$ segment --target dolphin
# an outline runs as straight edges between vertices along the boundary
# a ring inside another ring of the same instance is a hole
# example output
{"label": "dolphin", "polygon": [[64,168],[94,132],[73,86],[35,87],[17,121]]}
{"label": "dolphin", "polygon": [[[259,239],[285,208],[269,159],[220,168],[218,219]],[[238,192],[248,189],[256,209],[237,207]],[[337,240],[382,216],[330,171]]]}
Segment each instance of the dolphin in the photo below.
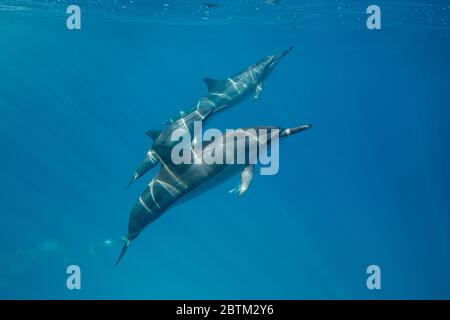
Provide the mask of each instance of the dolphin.
{"label": "dolphin", "polygon": [[[141,233],[143,229],[175,205],[187,201],[216,186],[233,176],[241,172],[241,184],[230,191],[242,196],[250,186],[254,173],[255,160],[253,154],[249,152],[248,141],[244,144],[234,143],[234,137],[244,137],[258,142],[258,148],[265,148],[281,139],[311,128],[311,125],[303,125],[286,129],[278,127],[258,127],[236,130],[230,140],[230,133],[223,134],[220,139],[216,139],[212,142],[203,146],[201,151],[191,148],[191,158],[219,153],[226,159],[227,150],[233,150],[233,155],[240,151],[246,153],[245,162],[229,164],[225,161],[208,164],[205,160],[201,163],[183,164],[173,164],[171,157],[171,148],[166,146],[155,146],[162,164],[161,169],[151,181],[134,206],[129,217],[128,234],[124,237],[125,243],[115,265],[119,263],[133,240]],[[270,132],[276,129],[279,134],[273,137]]]}
{"label": "dolphin", "polygon": [[266,0],[265,3],[267,4],[274,5],[278,5],[279,7],[281,0]]}
{"label": "dolphin", "polygon": [[[160,129],[150,130],[146,133],[153,141],[153,145],[173,145],[177,142],[171,141],[171,134],[179,128],[189,130],[192,135],[194,121],[205,121],[214,114],[236,105],[249,97],[253,95],[255,99],[259,98],[263,90],[264,83],[277,65],[294,47],[289,48],[278,54],[268,56],[239,73],[225,80],[218,80],[210,78],[203,79],[208,88],[208,92],[189,108],[187,112],[180,112],[180,114],[172,118],[166,123],[167,127]],[[152,146],[136,169],[127,187],[159,163],[159,157]]]}
{"label": "dolphin", "polygon": [[216,8],[220,6],[220,4],[219,3],[207,2],[202,2],[201,5],[202,7],[209,8]]}

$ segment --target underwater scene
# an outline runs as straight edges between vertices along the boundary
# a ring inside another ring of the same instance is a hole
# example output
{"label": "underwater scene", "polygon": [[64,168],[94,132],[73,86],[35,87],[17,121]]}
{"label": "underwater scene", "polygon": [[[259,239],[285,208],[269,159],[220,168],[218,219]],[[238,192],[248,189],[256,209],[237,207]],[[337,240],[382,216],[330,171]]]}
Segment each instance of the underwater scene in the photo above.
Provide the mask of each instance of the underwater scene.
{"label": "underwater scene", "polygon": [[[0,0],[0,299],[450,299],[450,2],[434,0],[391,1],[213,0]],[[228,156],[231,129],[248,139],[245,145],[232,144],[231,150],[244,152],[244,163],[195,162],[198,156]],[[180,154],[173,134],[188,135],[187,148]],[[215,139],[192,135],[198,125]],[[257,143],[259,154],[251,162],[250,141]]]}

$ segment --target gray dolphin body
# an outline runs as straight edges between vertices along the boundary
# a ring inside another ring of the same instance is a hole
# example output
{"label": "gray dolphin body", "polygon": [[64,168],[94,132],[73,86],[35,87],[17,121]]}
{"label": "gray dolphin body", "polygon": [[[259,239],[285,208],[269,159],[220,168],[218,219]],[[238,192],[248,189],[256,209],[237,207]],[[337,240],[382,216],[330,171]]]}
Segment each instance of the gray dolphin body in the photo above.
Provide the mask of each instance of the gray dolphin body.
{"label": "gray dolphin body", "polygon": [[[176,165],[170,160],[171,155],[170,148],[164,147],[155,147],[160,156],[162,164],[161,169],[151,181],[136,203],[131,212],[129,219],[128,234],[125,238],[126,242],[117,261],[116,265],[120,262],[132,241],[141,233],[143,229],[175,205],[188,200],[218,185],[241,171],[241,183],[239,187],[233,190],[241,196],[248,189],[253,177],[255,159],[249,151],[248,140],[243,144],[234,143],[234,138],[228,140],[229,134],[224,134],[218,139],[206,145],[199,151],[191,147],[191,158],[214,154],[223,154],[223,160],[227,157],[227,150],[234,150],[233,155],[240,151],[246,155],[245,160],[242,164],[227,164],[224,160],[221,164],[213,163],[208,164],[205,160],[200,164],[182,164]],[[286,129],[275,127],[258,127],[247,129],[241,129],[234,133],[234,137],[245,137],[249,139],[255,139],[258,143],[258,148],[265,148],[276,141],[271,136],[271,130],[278,129],[280,139],[310,128],[312,125],[303,125],[297,127]],[[267,133],[261,133],[260,129],[267,129],[262,131]]]}
{"label": "gray dolphin body", "polygon": [[[168,127],[162,130],[151,130],[146,133],[153,139],[155,145],[174,145],[176,142],[171,141],[171,134],[178,129],[188,129],[192,135],[193,127],[195,121],[204,121],[212,115],[238,104],[252,95],[257,99],[262,93],[264,83],[280,60],[292,50],[292,46],[286,50],[279,54],[269,56],[252,65],[244,71],[232,77],[225,80],[217,80],[205,77],[204,81],[208,88],[208,92],[193,106],[186,112],[181,112],[177,118],[169,119]],[[146,156],[136,169],[132,178],[128,186],[141,177],[159,163],[159,158],[157,153],[152,146]]]}

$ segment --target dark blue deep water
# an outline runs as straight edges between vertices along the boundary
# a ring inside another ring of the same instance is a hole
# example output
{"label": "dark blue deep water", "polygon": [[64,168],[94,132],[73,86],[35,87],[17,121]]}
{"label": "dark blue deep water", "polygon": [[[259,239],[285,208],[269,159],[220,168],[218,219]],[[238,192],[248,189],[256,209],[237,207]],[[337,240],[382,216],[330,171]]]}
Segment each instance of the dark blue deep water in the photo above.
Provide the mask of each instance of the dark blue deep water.
{"label": "dark blue deep water", "polygon": [[[382,11],[382,30],[366,29],[366,8],[373,2],[335,1],[281,1],[281,7],[258,1],[212,1],[220,6],[208,9],[198,1],[121,1],[1,1],[0,11],[0,298],[110,299],[217,298],[293,299],[302,298],[337,299],[450,298],[450,104],[450,6],[448,1],[376,1]],[[238,178],[167,212],[140,235],[118,267],[112,268],[126,235],[129,211],[157,168],[127,190],[123,188],[152,142],[144,133],[195,102],[206,90],[202,77],[226,78],[268,55],[278,52],[292,45],[295,49],[275,68],[259,100],[250,99],[214,118],[210,125],[221,129],[265,125],[293,126],[305,122],[315,127],[280,144],[280,172],[274,176],[257,176],[248,192],[241,199],[227,192]],[[382,290],[369,291],[366,286],[366,268],[373,263],[381,267]],[[66,29],[67,4],[78,4],[82,11],[82,30]],[[79,264],[82,274],[82,290],[66,289],[66,266]]]}

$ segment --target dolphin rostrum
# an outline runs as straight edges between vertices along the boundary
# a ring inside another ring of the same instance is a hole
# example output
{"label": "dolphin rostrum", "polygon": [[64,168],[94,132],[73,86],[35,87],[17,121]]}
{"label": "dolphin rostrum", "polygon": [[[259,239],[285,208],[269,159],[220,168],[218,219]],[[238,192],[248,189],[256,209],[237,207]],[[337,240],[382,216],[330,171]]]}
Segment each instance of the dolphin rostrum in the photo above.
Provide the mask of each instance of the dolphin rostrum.
{"label": "dolphin rostrum", "polygon": [[[192,158],[220,152],[226,160],[228,150],[233,150],[233,155],[240,151],[245,154],[245,161],[240,164],[235,162],[230,164],[225,161],[207,164],[207,162],[186,164],[173,164],[171,157],[171,147],[163,146],[155,146],[155,150],[158,154],[161,161],[161,169],[151,181],[134,206],[129,217],[128,233],[125,239],[125,243],[116,264],[122,259],[130,244],[142,231],[148,225],[159,217],[170,208],[177,204],[188,200],[218,185],[241,171],[241,185],[231,191],[241,195],[249,188],[253,177],[255,161],[248,149],[248,139],[245,144],[234,144],[234,137],[244,137],[258,142],[258,148],[267,148],[270,144],[277,143],[279,139],[292,135],[304,130],[311,128],[311,125],[302,125],[297,127],[285,129],[277,127],[258,127],[237,130],[231,134],[235,135],[230,139],[230,133],[224,134],[209,144],[205,144],[201,150],[190,149]],[[269,131],[276,130],[280,133],[273,138]]]}
{"label": "dolphin rostrum", "polygon": [[[252,65],[244,71],[232,77],[225,80],[218,80],[210,78],[203,79],[209,91],[202,97],[186,112],[180,112],[179,116],[170,119],[167,125],[169,126],[161,130],[151,130],[147,131],[147,135],[153,139],[153,144],[170,146],[176,143],[171,140],[171,133],[180,128],[188,130],[192,133],[194,121],[205,121],[210,116],[230,107],[234,106],[249,97],[253,95],[255,99],[259,98],[263,90],[264,83],[280,60],[294,48],[290,47],[279,54],[268,56],[260,61]],[[157,152],[151,147],[144,159],[135,170],[134,174],[127,187],[159,163],[159,158]]]}

